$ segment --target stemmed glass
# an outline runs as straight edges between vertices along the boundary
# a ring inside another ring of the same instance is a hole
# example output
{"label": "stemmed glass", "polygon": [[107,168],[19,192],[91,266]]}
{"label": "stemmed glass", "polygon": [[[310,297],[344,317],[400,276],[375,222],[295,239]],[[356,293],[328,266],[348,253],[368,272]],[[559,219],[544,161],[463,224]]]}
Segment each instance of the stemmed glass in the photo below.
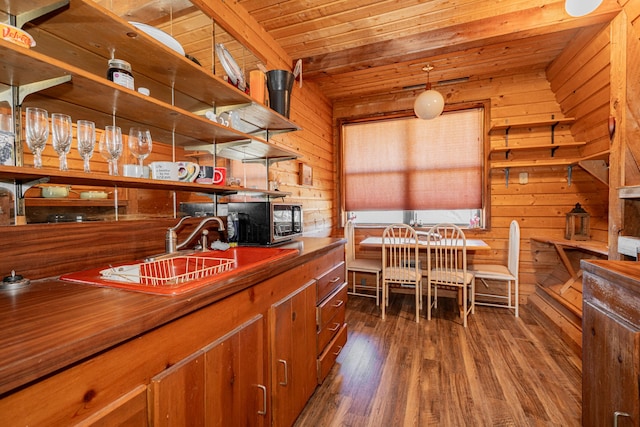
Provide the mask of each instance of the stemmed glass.
{"label": "stemmed glass", "polygon": [[77,120],[77,146],[78,152],[84,163],[84,172],[89,173],[90,171],[90,165],[89,161],[93,154],[95,143],[95,123],[87,120]]}
{"label": "stemmed glass", "polygon": [[34,157],[34,168],[42,168],[42,163],[41,154],[45,147],[49,132],[48,112],[42,108],[26,107],[26,141],[28,146]]}
{"label": "stemmed glass", "polygon": [[51,115],[52,123],[53,148],[58,153],[60,166],[59,169],[66,172],[68,169],[66,155],[70,151],[72,139],[72,121],[70,115],[55,113]]}
{"label": "stemmed glass", "polygon": [[116,126],[105,126],[105,131],[101,137],[99,145],[99,150],[104,158],[109,162],[109,175],[118,175],[118,167],[117,162],[123,150],[121,128]]}
{"label": "stemmed glass", "polygon": [[128,146],[132,154],[138,159],[140,166],[140,173],[143,177],[143,161],[152,152],[152,141],[150,132],[148,129],[136,127],[132,127],[129,133]]}

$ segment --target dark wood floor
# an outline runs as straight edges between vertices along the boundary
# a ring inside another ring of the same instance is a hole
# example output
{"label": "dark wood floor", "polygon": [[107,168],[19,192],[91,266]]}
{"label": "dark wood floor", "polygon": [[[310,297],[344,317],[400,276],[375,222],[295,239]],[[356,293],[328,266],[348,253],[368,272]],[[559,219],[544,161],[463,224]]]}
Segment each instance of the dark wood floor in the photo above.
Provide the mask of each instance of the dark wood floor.
{"label": "dark wood floor", "polygon": [[430,322],[423,317],[418,325],[414,322],[413,296],[392,295],[387,321],[382,321],[374,299],[351,296],[347,307],[348,340],[328,378],[317,390],[297,421],[296,426],[561,426],[579,426],[581,417],[581,359],[556,336],[539,325],[526,308],[521,306],[520,318],[516,319],[509,310],[484,307],[478,307],[465,330],[454,312],[453,300],[442,299],[434,318]]}

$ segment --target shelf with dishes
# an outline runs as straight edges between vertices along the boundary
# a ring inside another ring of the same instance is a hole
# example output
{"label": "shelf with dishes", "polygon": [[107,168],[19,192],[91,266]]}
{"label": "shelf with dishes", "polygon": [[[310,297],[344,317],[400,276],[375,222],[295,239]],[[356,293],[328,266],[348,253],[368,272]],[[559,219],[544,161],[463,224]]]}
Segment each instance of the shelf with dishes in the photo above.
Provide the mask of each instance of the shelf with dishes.
{"label": "shelf with dishes", "polygon": [[132,188],[154,190],[181,191],[208,194],[235,194],[240,192],[257,197],[270,197],[275,198],[288,196],[289,192],[269,191],[261,189],[254,189],[235,186],[227,186],[176,181],[160,180],[109,175],[103,174],[86,173],[79,171],[61,171],[53,169],[38,169],[31,167],[7,166],[0,166],[0,185],[3,182],[17,184],[25,190],[34,185],[45,183],[52,184],[89,186],[109,188]]}
{"label": "shelf with dishes", "polygon": [[[272,134],[301,130],[293,122],[265,106],[257,103],[246,94],[200,67],[131,24],[93,2],[82,0],[59,1],[33,0],[26,2],[8,0],[3,7],[17,16],[16,20],[38,43],[30,49],[0,39],[0,85],[0,99],[15,108],[17,135],[24,139],[20,113],[27,107],[37,107],[70,115],[74,121],[81,119],[93,121],[98,129],[114,124],[122,128],[123,134],[132,126],[143,126],[149,128],[154,141],[175,148],[186,151],[205,150],[217,156],[249,162],[265,162],[268,168],[271,163],[298,158],[297,151],[268,142]],[[0,166],[0,187],[16,194],[16,213],[22,212],[22,206],[64,205],[78,203],[89,206],[114,205],[111,200],[63,201],[26,197],[25,193],[31,187],[40,183],[99,187],[109,189],[125,188],[201,194],[213,197],[237,194],[259,198],[282,198],[290,193],[245,187],[113,176],[102,173],[64,172],[50,168],[36,169],[29,166]],[[117,84],[106,78],[107,61],[115,56],[124,57],[133,64],[136,83],[151,88],[151,96]],[[236,123],[226,126],[215,121],[215,116],[234,111]],[[16,150],[17,163],[22,164],[22,143],[18,142]]]}
{"label": "shelf with dishes", "polygon": [[[251,97],[163,44],[135,26],[93,2],[84,0],[69,0],[69,6],[25,26],[38,42],[34,50],[44,52],[51,57],[104,79],[108,60],[114,57],[130,61],[137,86],[151,87],[151,98],[177,107],[182,111],[188,111],[195,115],[210,110],[217,114],[231,110],[238,111],[244,132],[250,134],[260,134],[296,131],[301,129],[288,119],[271,109],[254,101]],[[109,25],[95,25],[96,22],[105,22]]]}
{"label": "shelf with dishes", "polygon": [[[0,39],[0,82],[8,86],[12,84],[18,87],[19,93],[26,94],[22,106],[35,106],[53,111],[62,109],[71,116],[94,121],[99,129],[115,120],[117,125],[124,129],[142,124],[149,127],[154,139],[180,146],[196,146],[222,144],[243,144],[246,153],[254,152],[265,153],[274,158],[284,158],[288,159],[297,157],[297,152],[279,147],[258,137],[243,133],[205,118],[146,96],[72,66],[60,62],[37,52],[17,47]],[[10,89],[6,89],[5,96],[11,96]]]}

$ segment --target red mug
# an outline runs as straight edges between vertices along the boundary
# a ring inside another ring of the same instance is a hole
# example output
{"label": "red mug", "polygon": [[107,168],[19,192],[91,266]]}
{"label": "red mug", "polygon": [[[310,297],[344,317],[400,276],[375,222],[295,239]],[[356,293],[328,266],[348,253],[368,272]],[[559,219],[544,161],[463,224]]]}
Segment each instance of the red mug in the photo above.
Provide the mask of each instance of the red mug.
{"label": "red mug", "polygon": [[218,185],[225,185],[226,181],[226,168],[224,167],[215,167],[213,174],[213,182],[211,183]]}
{"label": "red mug", "polygon": [[197,183],[213,184],[218,185],[224,185],[226,181],[226,168],[224,167],[200,166],[199,174],[196,180]]}

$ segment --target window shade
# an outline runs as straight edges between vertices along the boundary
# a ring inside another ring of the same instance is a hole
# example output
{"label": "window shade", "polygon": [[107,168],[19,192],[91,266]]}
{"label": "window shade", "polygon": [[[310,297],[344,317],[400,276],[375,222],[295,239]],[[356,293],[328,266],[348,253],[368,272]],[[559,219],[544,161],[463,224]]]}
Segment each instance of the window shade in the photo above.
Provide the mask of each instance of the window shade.
{"label": "window shade", "polygon": [[374,121],[363,123],[347,124],[343,126],[343,150],[346,211],[369,210],[473,209],[482,207],[482,196],[483,108],[446,113],[433,120],[424,120],[413,118]]}

